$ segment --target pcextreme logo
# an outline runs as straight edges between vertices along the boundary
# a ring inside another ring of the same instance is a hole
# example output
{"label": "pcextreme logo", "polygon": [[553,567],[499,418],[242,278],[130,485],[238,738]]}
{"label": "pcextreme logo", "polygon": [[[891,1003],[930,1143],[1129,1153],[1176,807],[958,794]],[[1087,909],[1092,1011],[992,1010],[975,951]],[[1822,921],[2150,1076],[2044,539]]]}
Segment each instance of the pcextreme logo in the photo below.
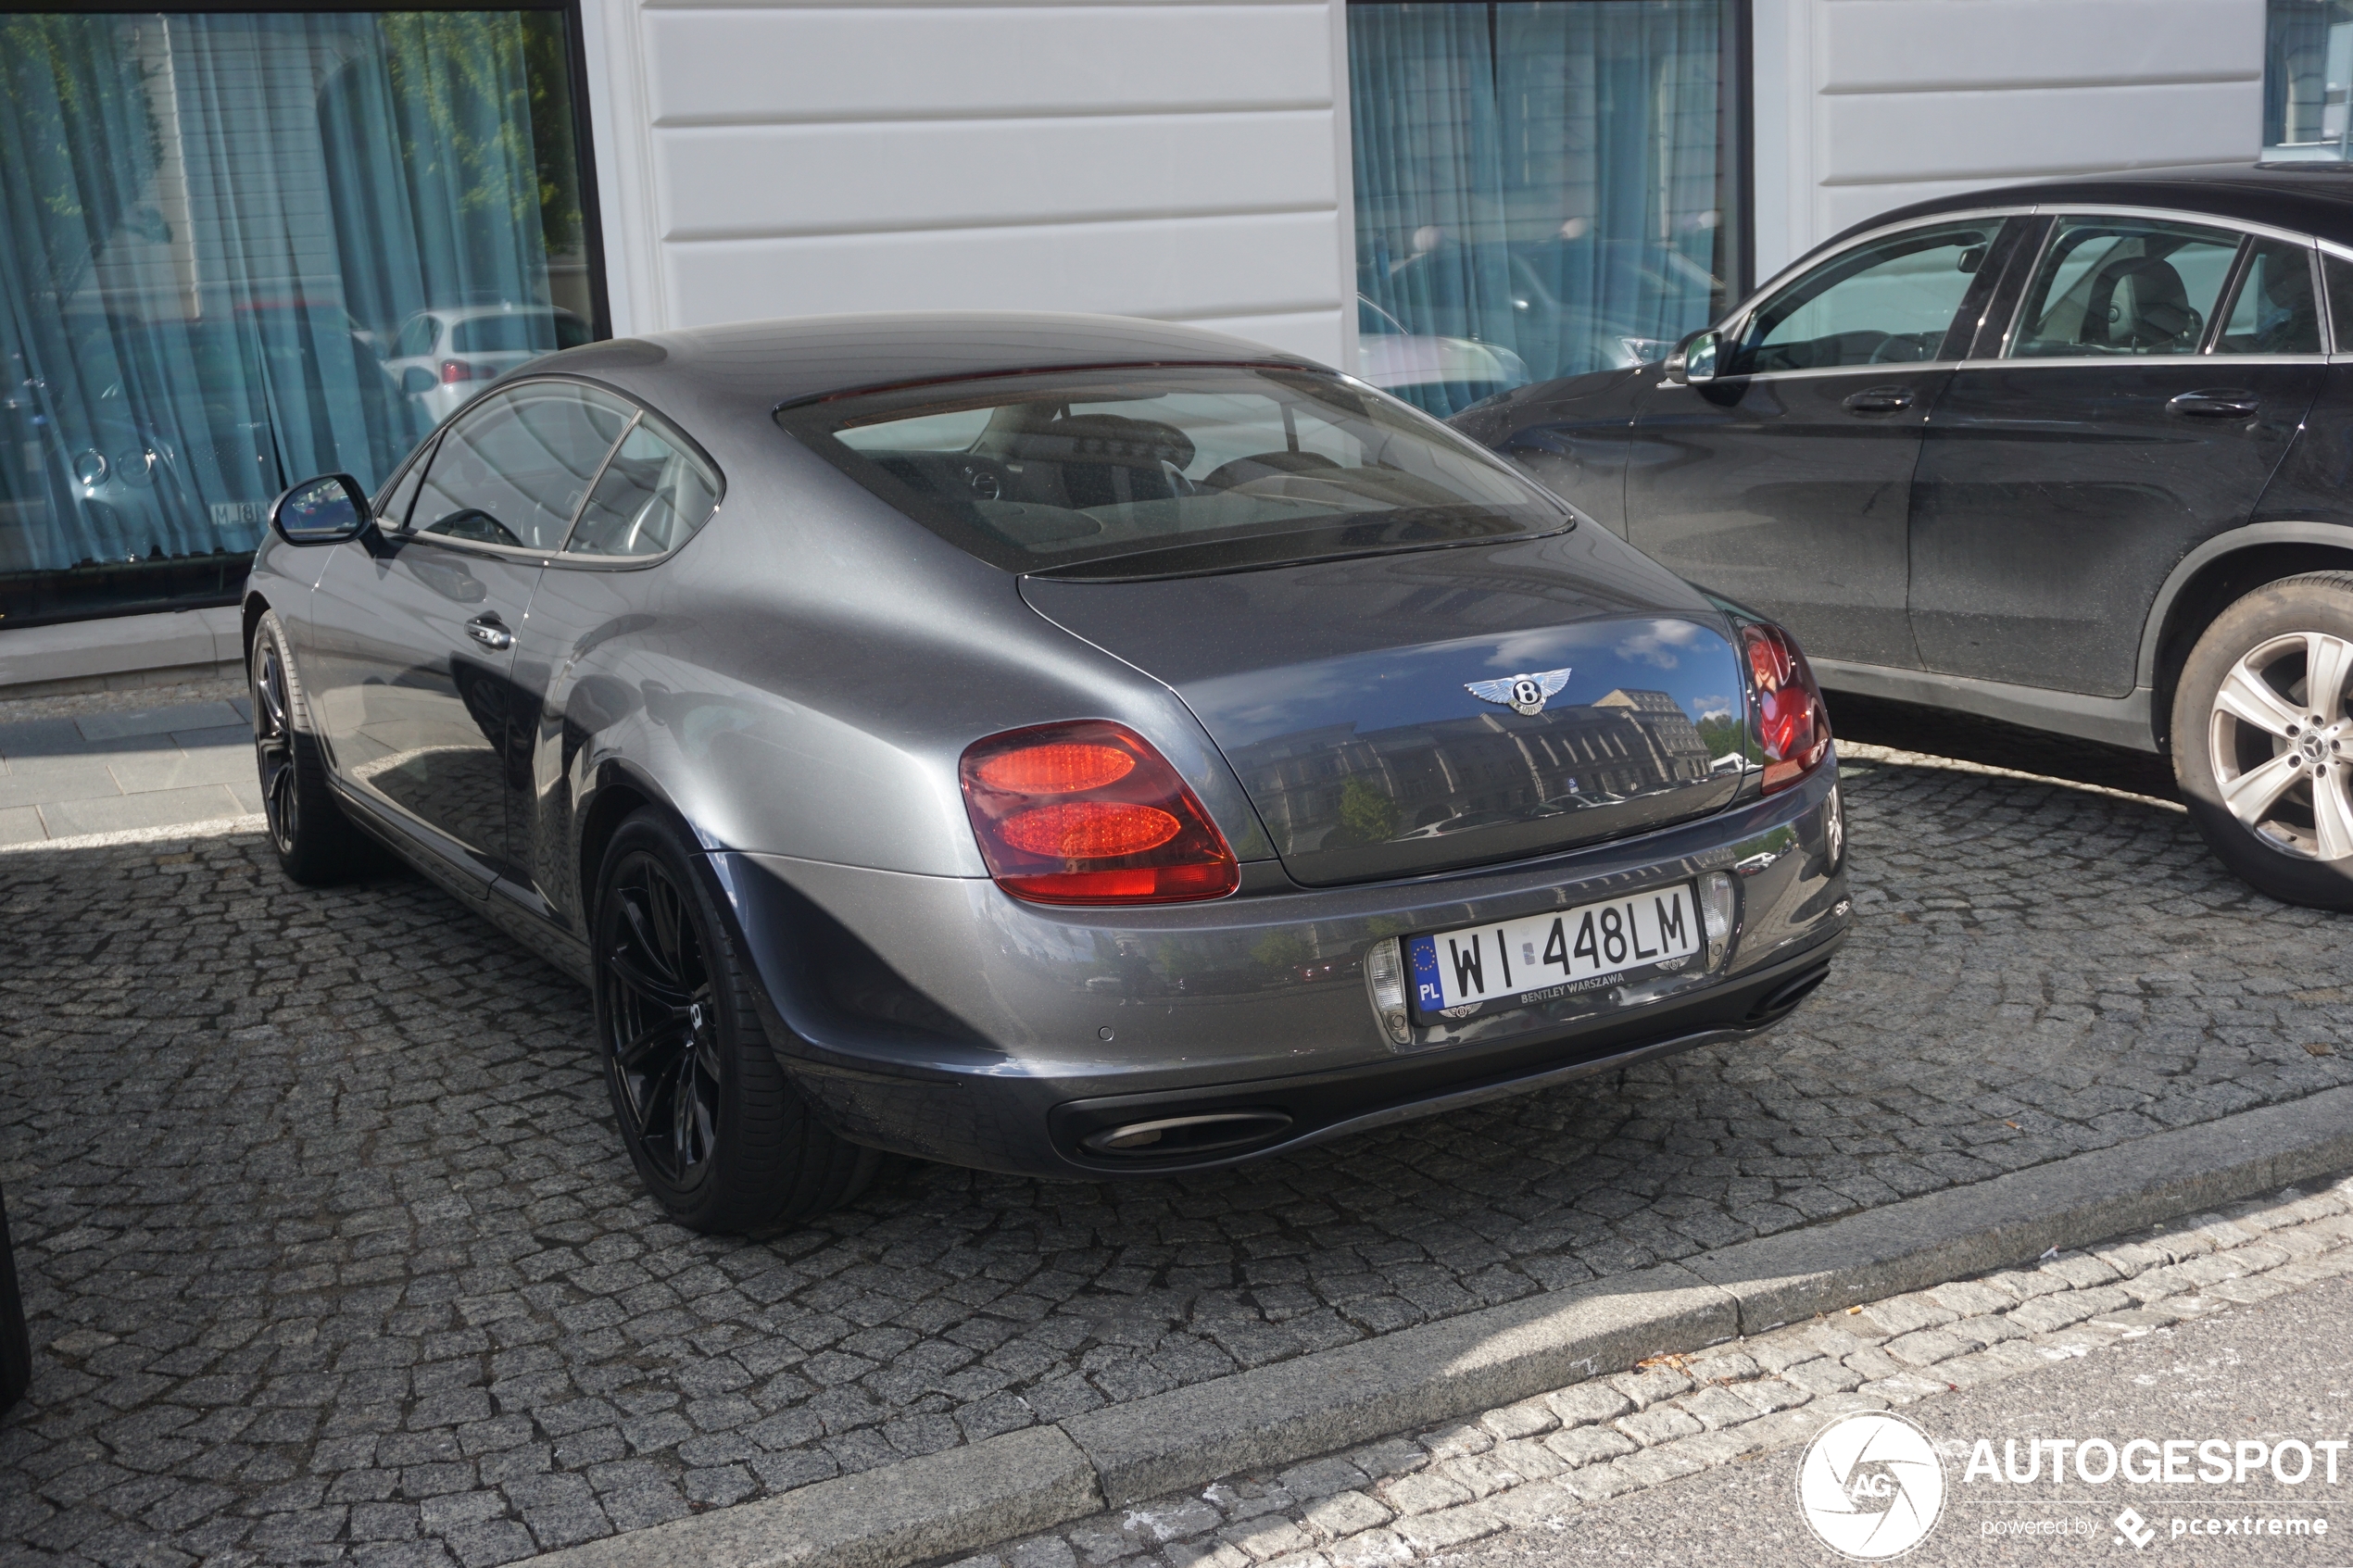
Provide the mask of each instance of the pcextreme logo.
{"label": "pcextreme logo", "polygon": [[1799,1510],[1817,1537],[1836,1552],[1857,1561],[1873,1562],[1897,1557],[1920,1543],[1938,1522],[1944,1502],[1945,1480],[1942,1459],[1924,1432],[1905,1418],[1877,1411],[1848,1415],[1825,1427],[1808,1446],[1799,1466],[1796,1486]]}

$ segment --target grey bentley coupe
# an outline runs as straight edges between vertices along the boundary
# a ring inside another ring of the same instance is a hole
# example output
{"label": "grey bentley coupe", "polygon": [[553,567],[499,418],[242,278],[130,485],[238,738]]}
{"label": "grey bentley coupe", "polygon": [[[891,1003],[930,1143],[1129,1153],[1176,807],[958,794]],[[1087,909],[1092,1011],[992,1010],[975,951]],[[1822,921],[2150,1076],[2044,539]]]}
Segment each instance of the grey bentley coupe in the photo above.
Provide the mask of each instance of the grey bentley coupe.
{"label": "grey bentley coupe", "polygon": [[1818,691],[1788,633],[1678,579],[1467,439],[1357,380],[1230,337],[1146,321],[1052,315],[907,315],[755,323],[598,343],[532,362],[455,414],[371,497],[348,475],[306,481],[278,499],[244,600],[258,759],[272,843],[294,881],[326,883],[390,850],[593,989],[598,1042],[621,1132],[648,1188],[682,1225],[757,1234],[803,1222],[857,1194],[887,1151],[1013,1173],[1081,1179],[1209,1169],[1758,1032],[1820,985],[1849,922],[1837,768]]}

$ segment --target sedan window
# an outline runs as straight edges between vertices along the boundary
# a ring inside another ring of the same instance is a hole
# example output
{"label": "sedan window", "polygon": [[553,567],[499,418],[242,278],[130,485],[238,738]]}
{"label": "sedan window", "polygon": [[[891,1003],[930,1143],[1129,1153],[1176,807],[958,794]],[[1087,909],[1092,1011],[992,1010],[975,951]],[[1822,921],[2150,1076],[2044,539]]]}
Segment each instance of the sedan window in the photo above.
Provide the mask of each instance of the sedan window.
{"label": "sedan window", "polygon": [[1944,358],[1943,344],[1999,228],[1997,220],[1915,229],[1848,250],[1808,272],[1756,308],[1734,352],[1729,374],[1920,362]]}
{"label": "sedan window", "polygon": [[571,383],[533,383],[491,395],[460,415],[440,440],[409,522],[414,532],[505,547],[553,551],[560,546],[597,474],[634,411]]}
{"label": "sedan window", "polygon": [[2196,354],[2241,244],[2238,234],[2207,227],[2138,219],[2064,218],[2055,231],[2025,298],[2023,314],[2010,350],[2011,358],[2069,358]]}
{"label": "sedan window", "polygon": [[2235,296],[2213,352],[2234,355],[2316,355],[2322,352],[2319,315],[2313,282],[2313,251],[2308,246],[2272,239],[2255,240]]}
{"label": "sedan window", "polygon": [[565,547],[566,554],[602,557],[639,557],[661,555],[684,543],[714,512],[721,492],[717,478],[705,464],[644,421],[629,432],[598,479]]}

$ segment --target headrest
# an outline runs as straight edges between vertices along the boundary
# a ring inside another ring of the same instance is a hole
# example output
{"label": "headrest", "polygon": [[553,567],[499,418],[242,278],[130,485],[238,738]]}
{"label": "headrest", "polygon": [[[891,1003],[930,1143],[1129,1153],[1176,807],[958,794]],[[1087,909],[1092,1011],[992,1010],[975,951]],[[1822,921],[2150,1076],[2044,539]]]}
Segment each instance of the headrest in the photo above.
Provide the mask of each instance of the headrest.
{"label": "headrest", "polygon": [[2185,334],[2195,334],[2203,322],[2189,304],[2185,283],[2170,262],[2155,257],[2120,257],[2105,263],[2095,277],[2089,295],[2080,342],[2121,347],[2152,348],[2177,345]]}
{"label": "headrest", "polygon": [[[1164,423],[1108,414],[1090,414],[1064,417],[1025,433],[1020,443],[1025,455],[1042,460],[1071,462],[1104,462],[1130,466],[1155,467],[1164,460],[1182,470],[1194,458],[1195,445],[1182,431]],[[1057,445],[1062,442],[1069,443],[1066,451]]]}

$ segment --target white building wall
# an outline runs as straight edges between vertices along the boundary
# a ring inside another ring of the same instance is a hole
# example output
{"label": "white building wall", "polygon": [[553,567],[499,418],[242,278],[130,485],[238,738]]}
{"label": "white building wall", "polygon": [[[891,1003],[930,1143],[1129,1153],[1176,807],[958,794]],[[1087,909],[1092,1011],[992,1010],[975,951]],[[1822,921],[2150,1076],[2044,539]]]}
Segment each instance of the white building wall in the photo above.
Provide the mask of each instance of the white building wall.
{"label": "white building wall", "polygon": [[1839,231],[1894,207],[1959,190],[2056,175],[2205,161],[2252,160],[2260,149],[2264,0],[1755,0],[1757,264],[1761,278]]}
{"label": "white building wall", "polygon": [[1336,0],[931,3],[672,5],[663,0],[586,0],[592,109],[616,331],[623,332],[770,316],[909,307],[1100,310],[1203,324],[1339,363],[1352,348],[1344,65]]}

